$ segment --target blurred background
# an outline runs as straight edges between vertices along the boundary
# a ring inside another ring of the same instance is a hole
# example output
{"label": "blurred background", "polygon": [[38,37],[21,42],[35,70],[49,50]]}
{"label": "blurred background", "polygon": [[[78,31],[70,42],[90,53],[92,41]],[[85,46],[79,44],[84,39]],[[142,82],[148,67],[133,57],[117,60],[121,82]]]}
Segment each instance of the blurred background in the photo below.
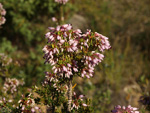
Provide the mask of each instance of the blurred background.
{"label": "blurred background", "polygon": [[[109,113],[113,109],[115,105],[131,105],[140,108],[142,113],[144,113],[143,106],[139,104],[138,100],[141,95],[146,94],[150,94],[150,24],[150,0],[81,0],[70,0],[64,7],[64,15],[65,23],[71,23],[75,29],[78,28],[84,32],[88,29],[90,29],[95,32],[95,31],[104,35],[108,37],[112,47],[110,50],[105,53],[105,58],[103,62],[96,67],[94,77],[90,79],[75,78],[74,83],[77,83],[77,86],[75,87],[75,91],[86,96],[91,99],[91,104],[94,108],[94,113]],[[22,89],[29,87],[36,85],[40,87],[42,82],[44,78],[44,71],[51,71],[51,66],[47,64],[45,66],[44,62],[42,49],[46,43],[44,36],[50,26],[56,26],[56,23],[52,21],[52,17],[59,18],[59,4],[55,3],[54,0],[0,0],[0,1],[7,12],[6,17],[6,23],[0,27],[0,53],[3,53],[9,57],[7,58],[12,58],[12,64],[7,67],[7,71],[4,75],[13,78],[24,79],[25,84]],[[3,80],[4,76],[0,73],[0,91],[2,88]]]}

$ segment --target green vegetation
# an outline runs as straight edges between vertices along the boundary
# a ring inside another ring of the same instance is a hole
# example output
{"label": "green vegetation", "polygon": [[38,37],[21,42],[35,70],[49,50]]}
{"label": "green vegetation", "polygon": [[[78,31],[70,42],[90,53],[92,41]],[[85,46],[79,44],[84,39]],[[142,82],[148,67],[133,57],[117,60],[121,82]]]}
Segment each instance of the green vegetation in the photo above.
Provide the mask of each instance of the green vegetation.
{"label": "green vegetation", "polygon": [[[65,21],[73,24],[75,22],[70,22],[71,18],[76,14],[82,16],[86,20],[87,28],[92,29],[92,31],[96,31],[108,37],[109,37],[112,49],[106,52],[105,55],[104,62],[97,66],[94,77],[90,79],[83,80],[79,78],[72,82],[77,84],[75,91],[85,95],[92,100],[91,102],[94,107],[94,113],[109,113],[114,106],[119,104],[122,105],[130,105],[140,108],[142,113],[146,113],[143,106],[138,103],[139,97],[143,94],[150,95],[150,88],[149,90],[150,82],[150,31],[149,33],[150,25],[150,6],[149,8],[150,0],[136,0],[138,1],[124,0],[70,0],[68,4],[65,5],[64,13],[65,17]],[[44,62],[42,49],[46,41],[44,38],[45,33],[48,31],[45,29],[51,26],[55,26],[55,23],[50,19],[53,17],[58,17],[60,13],[59,9],[59,5],[54,2],[54,0],[0,0],[7,12],[6,16],[6,22],[0,29],[0,53],[4,53],[9,57],[13,59],[13,63],[7,67],[7,75],[11,78],[25,79],[25,84],[20,88],[22,92],[26,92],[27,87],[31,87],[34,85],[40,86],[42,81],[44,80],[44,71],[52,70],[50,65],[44,65],[43,61]],[[0,71],[0,89],[2,89],[3,79]]]}

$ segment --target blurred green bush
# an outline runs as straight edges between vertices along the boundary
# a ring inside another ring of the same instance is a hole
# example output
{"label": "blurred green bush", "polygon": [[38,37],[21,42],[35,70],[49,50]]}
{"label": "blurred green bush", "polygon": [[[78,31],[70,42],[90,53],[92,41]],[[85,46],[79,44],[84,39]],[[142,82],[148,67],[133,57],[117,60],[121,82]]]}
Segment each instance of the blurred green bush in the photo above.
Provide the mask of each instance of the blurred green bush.
{"label": "blurred green bush", "polygon": [[[18,46],[28,50],[28,46],[32,46],[33,47],[37,45],[37,43],[43,39],[42,37],[44,32],[45,32],[45,27],[46,27],[50,24],[51,20],[51,17],[54,16],[57,11],[57,7],[56,3],[53,2],[53,0],[46,0],[42,1],[32,0],[7,0],[9,1],[0,0],[1,3],[4,4],[5,9],[7,10],[7,14],[6,17],[7,21],[6,24],[2,27],[4,28],[0,30],[1,36],[7,36],[7,39],[11,40],[12,42]],[[6,30],[7,32],[7,33],[5,32]]]}
{"label": "blurred green bush", "polygon": [[5,24],[0,31],[0,37],[1,35],[0,42],[0,48],[1,46],[0,52],[5,53],[6,53],[14,58],[19,61],[20,67],[18,70],[14,70],[17,72],[12,73],[13,71],[10,73],[13,75],[17,74],[21,77],[25,77],[26,85],[29,86],[33,83],[34,85],[37,81],[38,85],[41,81],[42,77],[41,77],[48,66],[44,66],[43,63],[42,57],[43,55],[41,49],[42,51],[42,46],[41,42],[44,41],[44,35],[46,31],[46,29],[49,25],[53,25],[52,20],[51,22],[51,17],[55,16],[58,11],[58,5],[52,0],[36,1],[38,0],[7,0],[9,1],[0,0],[7,12],[6,19],[7,20]]}

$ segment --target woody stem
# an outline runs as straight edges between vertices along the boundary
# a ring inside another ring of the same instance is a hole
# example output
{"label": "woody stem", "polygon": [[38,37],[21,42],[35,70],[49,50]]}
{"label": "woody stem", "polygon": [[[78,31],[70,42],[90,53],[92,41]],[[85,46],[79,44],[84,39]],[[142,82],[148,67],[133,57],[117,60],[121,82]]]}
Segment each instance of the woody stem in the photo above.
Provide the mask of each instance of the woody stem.
{"label": "woody stem", "polygon": [[71,111],[71,107],[72,97],[72,78],[71,78],[68,83],[68,113],[72,112]]}

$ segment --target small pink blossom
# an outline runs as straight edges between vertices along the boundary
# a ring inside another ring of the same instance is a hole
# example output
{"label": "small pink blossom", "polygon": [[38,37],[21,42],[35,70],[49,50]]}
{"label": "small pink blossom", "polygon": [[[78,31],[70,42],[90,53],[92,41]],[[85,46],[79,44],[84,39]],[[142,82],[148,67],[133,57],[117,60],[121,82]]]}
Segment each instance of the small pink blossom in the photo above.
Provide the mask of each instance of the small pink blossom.
{"label": "small pink blossom", "polygon": [[74,72],[78,72],[78,69],[74,67],[74,69],[73,67]]}
{"label": "small pink blossom", "polygon": [[58,20],[54,17],[52,17],[52,21],[55,22]]}
{"label": "small pink blossom", "polygon": [[89,106],[88,105],[84,103],[82,105],[85,107]]}
{"label": "small pink blossom", "polygon": [[18,80],[15,78],[9,79],[11,78],[7,78],[5,81],[3,89],[5,94],[6,93],[9,91],[13,94],[15,92],[16,92],[19,85],[24,85],[20,83],[19,80]]}
{"label": "small pink blossom", "polygon": [[71,24],[65,24],[61,26],[63,27],[67,30],[71,30],[72,28]]}
{"label": "small pink blossom", "polygon": [[63,71],[67,72],[67,69],[64,65],[63,67]]}

